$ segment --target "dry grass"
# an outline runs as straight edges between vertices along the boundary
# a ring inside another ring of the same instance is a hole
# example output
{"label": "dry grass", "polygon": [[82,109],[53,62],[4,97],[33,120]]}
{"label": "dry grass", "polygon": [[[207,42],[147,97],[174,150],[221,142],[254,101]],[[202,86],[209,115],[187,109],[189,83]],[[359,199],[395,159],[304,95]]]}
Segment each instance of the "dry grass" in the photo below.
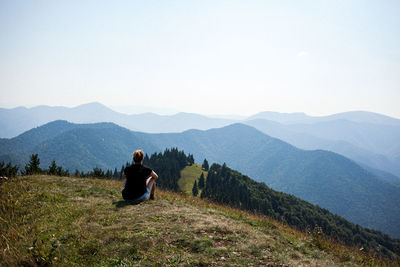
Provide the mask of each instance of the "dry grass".
{"label": "dry grass", "polygon": [[189,196],[165,191],[157,191],[156,200],[144,202],[138,205],[127,205],[121,198],[120,191],[122,186],[121,182],[110,180],[65,178],[45,176],[17,177],[3,184],[0,192],[0,264],[6,266],[35,265],[58,265],[84,266],[89,265],[116,266],[278,266],[286,264],[293,266],[353,266],[382,264],[363,254],[313,236],[304,234],[264,217],[227,207]]}

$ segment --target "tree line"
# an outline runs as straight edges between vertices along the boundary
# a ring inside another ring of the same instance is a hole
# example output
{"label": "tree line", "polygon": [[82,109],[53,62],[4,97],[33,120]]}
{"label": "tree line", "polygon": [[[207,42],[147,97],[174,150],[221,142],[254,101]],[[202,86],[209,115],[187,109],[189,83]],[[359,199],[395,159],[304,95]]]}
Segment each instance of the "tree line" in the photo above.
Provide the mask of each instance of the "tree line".
{"label": "tree line", "polygon": [[101,168],[95,167],[90,171],[86,172],[77,170],[77,168],[72,175],[68,169],[66,169],[59,165],[53,160],[47,169],[42,169],[40,166],[40,159],[38,154],[31,154],[29,161],[22,170],[17,166],[13,166],[11,162],[4,164],[4,162],[0,162],[0,177],[14,177],[18,175],[33,175],[38,174],[62,176],[66,177],[71,176],[84,178],[88,177],[101,178],[108,178],[121,179],[123,171],[130,163],[128,162],[122,166],[120,170],[115,169],[113,170],[102,170]]}
{"label": "tree line", "polygon": [[[28,175],[43,174],[61,176],[67,177],[70,176],[85,178],[89,177],[111,179],[122,179],[124,170],[128,166],[132,164],[130,161],[122,165],[120,169],[114,168],[114,170],[110,169],[104,170],[98,167],[94,167],[91,171],[86,172],[77,170],[77,168],[72,175],[69,170],[59,165],[53,160],[47,169],[42,169],[40,166],[40,159],[38,154],[32,154],[28,162],[23,169],[20,170],[18,166],[14,166],[10,163],[6,164],[0,161],[0,176],[10,177],[14,177],[19,174],[22,175]],[[194,157],[190,153],[187,157],[184,151],[180,151],[176,148],[167,149],[162,153],[153,153],[150,157],[146,154],[144,158],[144,164],[155,170],[158,174],[162,178],[158,180],[158,185],[162,188],[174,191],[179,191],[177,181],[179,180],[181,171],[185,166],[194,164]]]}
{"label": "tree line", "polygon": [[10,162],[6,164],[4,162],[0,162],[0,177],[14,177],[18,174],[19,168],[18,166],[13,166],[11,162]]}

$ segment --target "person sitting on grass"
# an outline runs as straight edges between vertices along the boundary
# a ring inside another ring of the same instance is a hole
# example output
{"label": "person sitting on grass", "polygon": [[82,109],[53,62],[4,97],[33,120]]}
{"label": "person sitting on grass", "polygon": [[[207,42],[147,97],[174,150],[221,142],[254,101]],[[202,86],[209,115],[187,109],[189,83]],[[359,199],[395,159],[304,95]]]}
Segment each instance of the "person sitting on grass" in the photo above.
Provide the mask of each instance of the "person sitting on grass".
{"label": "person sitting on grass", "polygon": [[136,150],[133,154],[133,158],[134,164],[128,166],[124,169],[123,176],[125,180],[125,184],[122,193],[124,200],[129,200],[138,203],[148,199],[154,200],[155,185],[156,186],[155,182],[158,178],[158,175],[151,169],[144,166],[143,165],[144,152],[141,150]]}

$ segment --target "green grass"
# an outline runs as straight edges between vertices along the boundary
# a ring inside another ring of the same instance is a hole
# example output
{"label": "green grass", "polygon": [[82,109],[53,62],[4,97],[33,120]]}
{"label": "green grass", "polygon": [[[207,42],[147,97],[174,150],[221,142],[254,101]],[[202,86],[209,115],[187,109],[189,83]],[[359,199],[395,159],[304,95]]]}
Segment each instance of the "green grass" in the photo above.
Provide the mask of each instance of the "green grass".
{"label": "green grass", "polygon": [[[207,172],[202,169],[201,165],[197,164],[193,164],[193,165],[185,167],[181,172],[181,177],[178,181],[178,185],[181,191],[187,194],[191,195],[193,193],[192,192],[193,185],[196,179],[197,183],[202,172],[203,172],[206,179],[207,176]],[[199,192],[198,196],[200,196],[201,192],[201,190],[199,190]]]}
{"label": "green grass", "polygon": [[0,266],[30,266],[41,265],[68,266],[227,266],[278,266],[283,263],[292,266],[355,266],[384,264],[375,259],[349,248],[322,239],[316,236],[304,234],[267,218],[213,203],[187,195],[158,190],[154,201],[147,201],[137,205],[127,205],[121,198],[122,182],[112,180],[67,178],[44,176],[16,177],[2,184],[0,190]]}

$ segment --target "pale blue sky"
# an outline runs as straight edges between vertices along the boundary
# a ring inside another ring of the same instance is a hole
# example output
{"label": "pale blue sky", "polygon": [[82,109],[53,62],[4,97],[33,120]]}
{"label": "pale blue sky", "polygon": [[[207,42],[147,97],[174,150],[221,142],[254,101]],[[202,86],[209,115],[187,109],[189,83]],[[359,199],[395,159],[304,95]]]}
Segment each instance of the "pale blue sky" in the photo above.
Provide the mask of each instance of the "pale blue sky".
{"label": "pale blue sky", "polygon": [[152,106],[205,114],[252,114],[267,110],[283,112],[305,112],[311,115],[323,115],[353,110],[367,110],[400,118],[400,1],[335,0],[293,1],[120,1],[0,1],[0,107],[33,106],[42,104],[71,106],[97,101],[109,106],[127,105]]}

